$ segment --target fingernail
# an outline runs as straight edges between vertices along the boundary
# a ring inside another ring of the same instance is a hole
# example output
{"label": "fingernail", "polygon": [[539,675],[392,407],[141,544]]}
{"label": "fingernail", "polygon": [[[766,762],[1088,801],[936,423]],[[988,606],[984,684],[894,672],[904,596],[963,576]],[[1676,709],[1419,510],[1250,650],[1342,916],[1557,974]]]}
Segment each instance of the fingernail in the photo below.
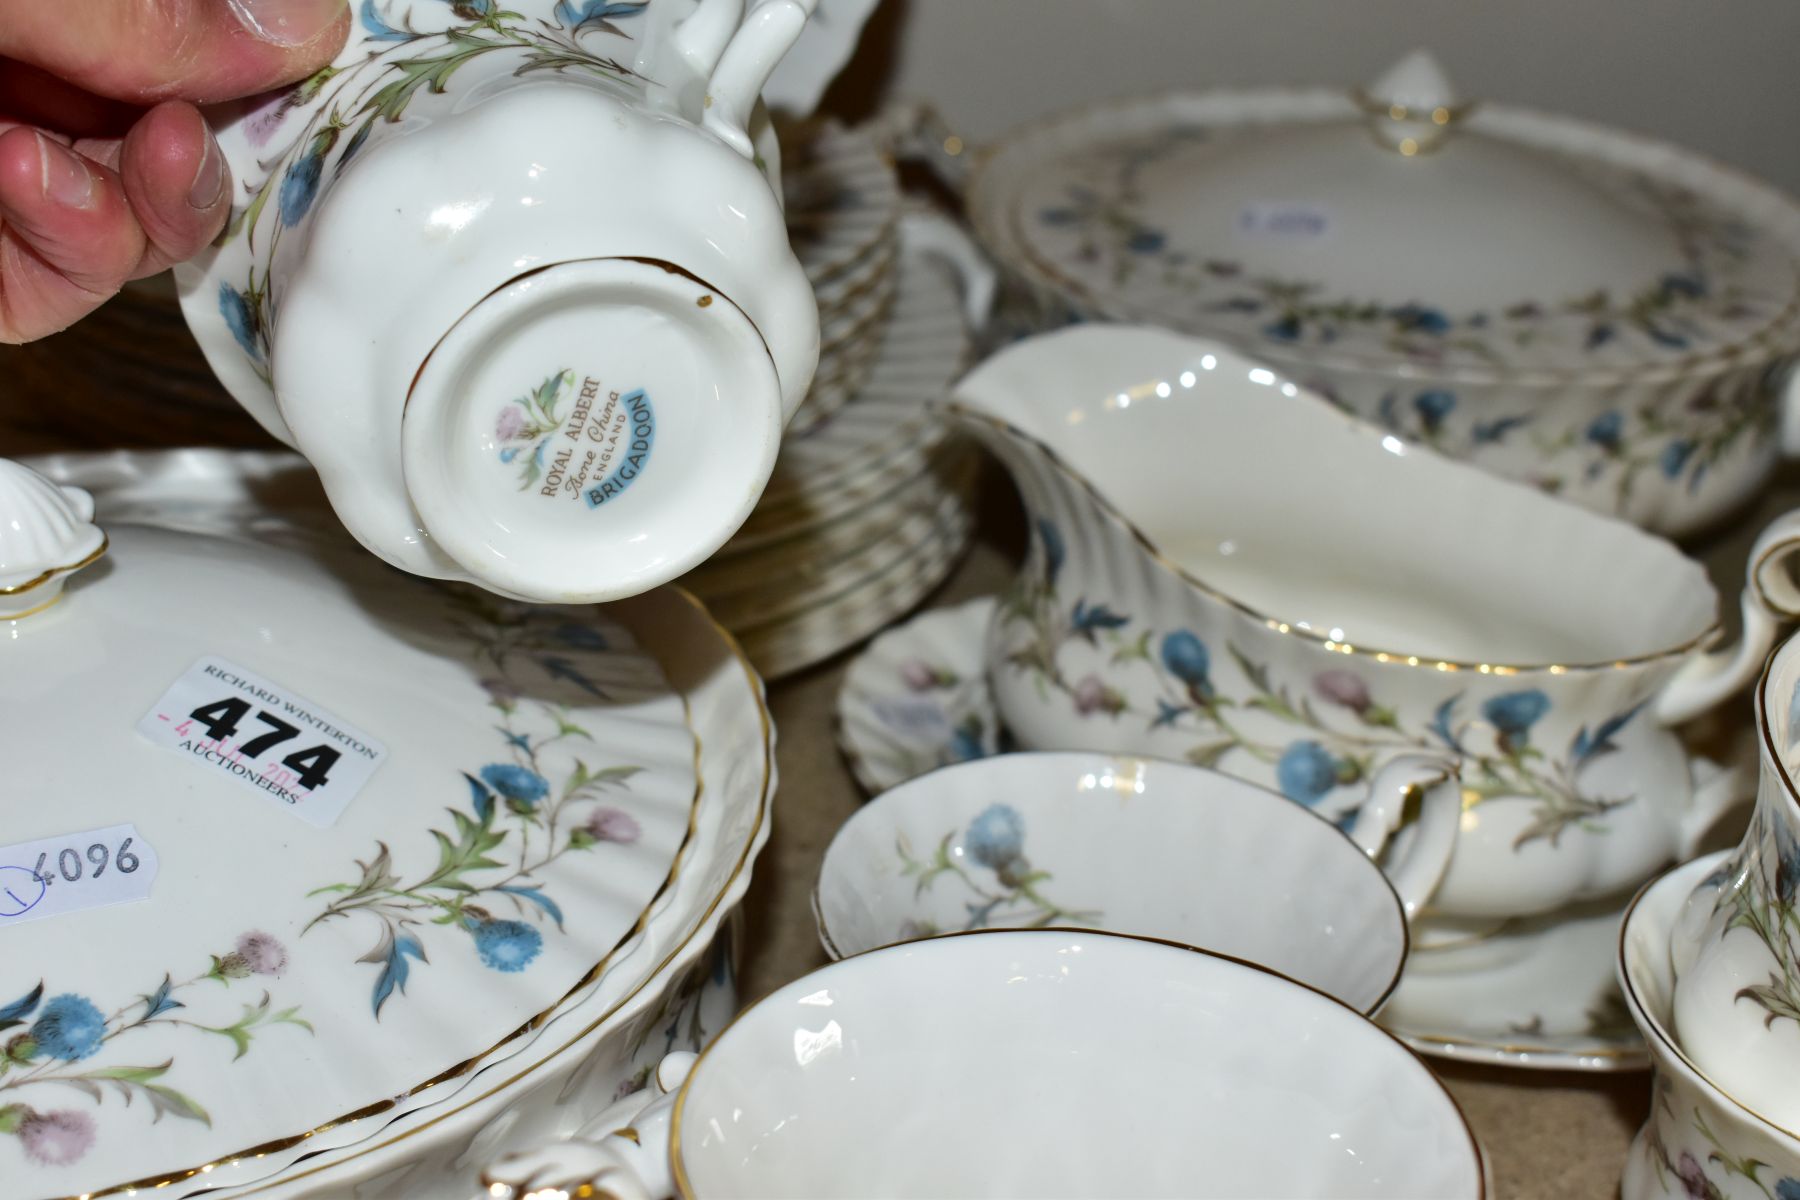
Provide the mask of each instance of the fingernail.
{"label": "fingernail", "polygon": [[212,208],[220,199],[226,188],[226,175],[225,166],[215,140],[209,133],[206,138],[204,153],[191,184],[188,199],[190,206],[198,211]]}
{"label": "fingernail", "polygon": [[94,177],[81,157],[66,147],[38,132],[36,136],[39,148],[41,185],[44,196],[61,205],[77,208],[87,208],[95,196]]}
{"label": "fingernail", "polygon": [[334,23],[345,10],[345,0],[229,0],[230,6],[241,23],[254,35],[264,41],[283,46],[297,46],[312,42]]}

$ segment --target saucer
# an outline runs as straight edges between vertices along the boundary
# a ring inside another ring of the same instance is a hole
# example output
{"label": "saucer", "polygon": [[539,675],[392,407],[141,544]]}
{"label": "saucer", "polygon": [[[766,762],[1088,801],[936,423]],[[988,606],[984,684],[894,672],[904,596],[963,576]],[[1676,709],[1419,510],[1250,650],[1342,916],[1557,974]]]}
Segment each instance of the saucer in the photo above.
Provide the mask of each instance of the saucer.
{"label": "saucer", "polygon": [[1000,750],[998,718],[982,667],[983,639],[997,600],[986,595],[956,606],[932,609],[879,635],[851,661],[837,700],[836,723],[839,745],[859,785],[876,795],[938,767],[995,754]]}
{"label": "saucer", "polygon": [[1377,1019],[1418,1052],[1437,1057],[1512,1067],[1603,1072],[1643,1069],[1649,1065],[1648,1050],[1631,1019],[1617,981],[1614,964],[1621,923],[1633,893],[1568,907],[1551,914],[1507,922],[1491,932],[1434,948],[1418,926],[1399,988]]}
{"label": "saucer", "polygon": [[[1432,948],[1415,949],[1395,995],[1378,1016],[1378,1021],[1420,1053],[1436,1057],[1527,1068],[1602,1071],[1638,1069],[1648,1064],[1646,1050],[1625,1009],[1613,975],[1613,954],[1629,894],[1499,926],[1491,931]],[[955,606],[929,610],[875,638],[850,664],[837,700],[836,723],[839,745],[858,784],[874,795],[941,766],[998,753],[1007,746],[983,667],[985,633],[998,599],[989,595]],[[1431,941],[1415,929],[1415,947]]]}

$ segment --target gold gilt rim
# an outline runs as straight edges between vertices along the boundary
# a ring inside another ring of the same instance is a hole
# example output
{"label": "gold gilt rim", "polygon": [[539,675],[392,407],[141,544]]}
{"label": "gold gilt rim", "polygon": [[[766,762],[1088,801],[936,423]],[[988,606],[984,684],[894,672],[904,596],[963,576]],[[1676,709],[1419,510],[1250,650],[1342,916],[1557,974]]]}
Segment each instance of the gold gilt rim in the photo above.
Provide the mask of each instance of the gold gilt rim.
{"label": "gold gilt rim", "polygon": [[[244,1186],[236,1194],[242,1196],[261,1194],[383,1150],[434,1126],[486,1100],[555,1060],[625,1007],[657,979],[705,930],[752,862],[767,822],[775,785],[774,724],[760,676],[734,637],[719,623],[696,597],[673,583],[649,594],[653,596],[667,590],[693,609],[718,638],[742,670],[757,712],[761,737],[763,782],[754,824],[733,868],[685,938],[671,949],[644,978],[608,1008],[540,1060],[513,1073],[480,1094],[448,1108],[394,1136],[297,1172],[279,1174]],[[70,1200],[86,1200],[104,1193],[92,1193]]]}
{"label": "gold gilt rim", "polygon": [[[689,698],[682,695],[684,720],[694,740],[695,788],[690,807],[688,827],[664,880],[646,903],[634,923],[588,972],[547,1008],[531,1017],[491,1046],[397,1095],[369,1104],[301,1133],[267,1141],[196,1166],[158,1174],[62,1198],[66,1200],[97,1200],[101,1197],[167,1187],[210,1172],[226,1163],[277,1153],[345,1124],[390,1111],[406,1099],[452,1079],[468,1074],[504,1045],[549,1023],[568,1000],[600,977],[621,949],[647,927],[656,904],[678,881],[685,854],[696,832],[705,782],[698,772],[702,749],[698,731],[694,729]],[[730,634],[712,618],[700,602],[680,587],[669,585],[667,589],[695,608],[722,639],[754,680],[754,671]],[[288,1183],[391,1143],[396,1138],[336,1161],[292,1175],[280,1175],[263,1183],[246,1185],[245,1195]],[[692,939],[690,935],[599,1020],[604,1020],[648,985]],[[764,732],[765,759],[769,759],[769,734],[773,722],[759,687],[755,689]],[[399,1137],[409,1136],[460,1110],[464,1105],[411,1128]],[[742,858],[715,901],[728,891],[745,864]],[[768,785],[765,781],[765,797],[756,822],[759,829],[766,813]],[[696,927],[696,933],[711,914],[711,908]],[[646,645],[639,648],[652,658]]]}
{"label": "gold gilt rim", "polygon": [[106,553],[109,547],[109,538],[103,532],[100,541],[96,548],[80,560],[67,565],[49,568],[37,575],[20,583],[0,587],[0,596],[8,596],[19,595],[44,585],[57,576],[80,570],[94,563]]}
{"label": "gold gilt rim", "polygon": [[1489,1062],[1495,1054],[1534,1056],[1546,1061],[1531,1064],[1509,1063],[1515,1066],[1532,1066],[1549,1070],[1583,1070],[1574,1060],[1597,1060],[1605,1063],[1605,1067],[1587,1068],[1594,1071],[1623,1071],[1639,1069],[1647,1064],[1649,1055],[1641,1043],[1634,1046],[1602,1045],[1596,1040],[1594,1048],[1584,1049],[1540,1043],[1489,1041],[1415,1032],[1401,1028],[1391,1030],[1400,1039],[1420,1052],[1464,1062]]}
{"label": "gold gilt rim", "polygon": [[[1631,971],[1626,968],[1626,936],[1633,916],[1648,894],[1668,878],[1691,866],[1692,861],[1673,866],[1648,882],[1639,890],[1625,910],[1617,937],[1617,962],[1623,989],[1628,993],[1629,1004],[1653,1023],[1645,1034],[1646,1044],[1652,1040],[1702,1084],[1717,1094],[1770,1133],[1789,1140],[1800,1140],[1800,1134],[1780,1126],[1722,1087],[1694,1063],[1672,1037],[1667,1036],[1634,984]],[[1722,860],[1730,851],[1718,851]]]}
{"label": "gold gilt rim", "polygon": [[957,400],[942,402],[943,409],[970,423],[985,424],[1034,448],[1099,507],[1104,515],[1123,529],[1148,556],[1176,577],[1214,601],[1260,623],[1273,632],[1311,642],[1329,652],[1372,659],[1385,665],[1450,673],[1466,671],[1498,677],[1560,675],[1629,669],[1684,655],[1713,641],[1723,628],[1716,614],[1703,630],[1678,644],[1647,653],[1610,660],[1579,663],[1541,663],[1509,664],[1443,659],[1334,640],[1322,633],[1279,620],[1212,587],[1167,556],[1102,493],[1049,446],[1030,433],[1001,418],[974,410]]}
{"label": "gold gilt rim", "polygon": [[[1030,936],[1055,934],[1064,936],[1097,937],[1157,945],[1235,964],[1302,989],[1351,1014],[1359,1022],[1396,1046],[1418,1066],[1424,1077],[1449,1104],[1464,1133],[1475,1166],[1479,1200],[1489,1197],[1489,1167],[1483,1148],[1459,1100],[1413,1047],[1377,1022],[1336,997],[1264,965],[1218,951],[1206,950],[1154,936],[1055,926],[1032,929],[981,929],[949,932],[924,941],[937,941],[993,935]],[[681,1145],[684,1107],[694,1080],[699,1076],[707,1056],[724,1041],[734,1026],[763,1002],[759,1002],[741,1010],[697,1056],[675,1097],[669,1125],[670,1163],[676,1200],[699,1200],[688,1177]],[[837,964],[893,950],[913,943],[900,943],[863,951],[817,969],[801,979],[810,979],[833,969]],[[802,982],[796,979],[784,987]]]}
{"label": "gold gilt rim", "polygon": [[[1344,99],[1350,113],[1362,111],[1356,101],[1335,88],[1277,87],[1169,88],[1082,105],[1024,123],[973,155],[964,193],[966,213],[981,242],[999,261],[1064,299],[1114,320],[1154,320],[1156,315],[1106,301],[1041,258],[1018,228],[1017,194],[998,181],[1000,159],[1029,150],[1041,161],[1046,149],[1066,155],[1070,134],[1093,133],[1093,122],[1120,119],[1180,103],[1228,98],[1273,103],[1317,96]],[[1787,300],[1760,328],[1729,343],[1676,359],[1606,367],[1461,367],[1425,370],[1400,357],[1299,355],[1276,344],[1259,345],[1257,356],[1291,367],[1361,372],[1469,386],[1490,384],[1541,390],[1697,381],[1750,367],[1763,369],[1800,352],[1800,230],[1787,233],[1764,218],[1760,227],[1775,234],[1795,261]],[[1612,145],[1668,152],[1706,174],[1710,197],[1717,202],[1721,188],[1752,194],[1729,196],[1732,213],[1741,216],[1749,203],[1774,201],[1800,221],[1800,201],[1779,187],[1702,152],[1595,122],[1521,106],[1484,103],[1479,106],[1503,122],[1521,119],[1552,123],[1561,129]],[[1254,128],[1248,118],[1209,122],[1206,128]]]}
{"label": "gold gilt rim", "polygon": [[[847,957],[832,938],[820,895],[825,860],[829,858],[839,836],[893,792],[950,772],[984,769],[980,765],[1006,761],[1009,754],[940,765],[882,791],[857,809],[840,827],[827,847],[810,892],[811,908],[819,938],[834,961]],[[1393,902],[1400,931],[1400,951],[1388,981],[1366,1009],[1359,1009],[1338,997],[1332,997],[1372,1022],[1400,986],[1408,958],[1412,954],[1411,927],[1405,904],[1386,872],[1375,866],[1380,885]],[[1104,760],[1114,764],[1127,764],[1180,767],[1196,771],[1211,771],[1192,765],[1108,752],[1052,751],[1046,756],[1089,762]],[[1310,809],[1300,808],[1301,813],[1322,824],[1358,858],[1369,862],[1367,853],[1346,832]],[[1203,953],[1217,953],[1195,943],[1095,926],[1086,931],[1132,937],[1141,936],[1166,944]],[[974,930],[952,930],[911,938],[900,938],[874,946],[871,950],[936,939]],[[1442,773],[1426,783],[1409,788],[1409,793],[1422,794],[1422,790],[1445,782],[1452,776]],[[1248,781],[1233,780],[1275,798],[1279,795]],[[995,926],[989,931],[1028,930],[1028,926]],[[839,740],[842,744],[842,707],[837,710]],[[1403,821],[1400,829],[1417,820],[1415,805],[1413,821]],[[855,759],[855,755],[846,748],[846,756]],[[1233,957],[1219,952],[1218,957]]]}

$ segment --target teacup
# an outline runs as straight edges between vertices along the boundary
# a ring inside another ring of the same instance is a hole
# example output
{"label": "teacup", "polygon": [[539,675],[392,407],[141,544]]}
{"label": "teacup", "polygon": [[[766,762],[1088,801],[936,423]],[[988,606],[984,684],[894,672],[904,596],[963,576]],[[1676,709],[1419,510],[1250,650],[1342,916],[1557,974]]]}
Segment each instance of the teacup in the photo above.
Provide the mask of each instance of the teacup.
{"label": "teacup", "polygon": [[1755,701],[1761,766],[1756,806],[1743,841],[1717,871],[1707,874],[1692,891],[1675,927],[1670,950],[1674,968],[1673,1031],[1684,1052],[1703,1073],[1778,1126],[1800,1134],[1800,910],[1800,796],[1794,771],[1800,768],[1800,638],[1794,638],[1773,655],[1757,689]]}
{"label": "teacup", "polygon": [[1012,472],[1034,529],[1026,565],[990,627],[986,660],[1000,716],[1022,746],[1150,754],[1218,767],[1340,820],[1363,802],[1364,781],[1396,755],[1441,754],[1461,764],[1462,827],[1448,871],[1430,903],[1434,918],[1495,919],[1542,913],[1633,886],[1694,842],[1738,794],[1734,775],[1697,789],[1684,748],[1669,727],[1709,708],[1752,679],[1782,620],[1800,611],[1800,592],[1784,569],[1800,540],[1800,514],[1788,514],[1764,530],[1751,560],[1741,641],[1715,653],[1717,596],[1703,569],[1664,540],[1386,436],[1223,345],[1148,328],[1092,325],[1017,342],[974,370],[955,389],[952,411]]}
{"label": "teacup", "polygon": [[1730,852],[1719,852],[1682,865],[1643,888],[1626,914],[1619,948],[1618,971],[1627,1005],[1648,1046],[1655,1070],[1650,1116],[1630,1146],[1621,1181],[1621,1200],[1782,1200],[1800,1194],[1800,1139],[1756,1113],[1735,1090],[1727,1091],[1702,1072],[1673,1035],[1678,982],[1671,959],[1671,936],[1676,933],[1690,896],[1703,881],[1731,873]]}
{"label": "teacup", "polygon": [[366,547],[411,573],[473,581],[511,596],[568,603],[632,595],[681,574],[718,548],[749,513],[772,470],[783,427],[805,394],[817,357],[818,325],[811,289],[786,240],[772,138],[756,105],[761,83],[797,36],[814,0],[763,0],[745,17],[744,0],[416,5],[399,0],[365,0],[357,35],[332,67],[270,102],[221,113],[220,143],[246,191],[220,244],[180,272],[184,310],[214,368],[246,409],[315,464],[338,516]]}
{"label": "teacup", "polygon": [[1215,771],[1169,762],[1086,753],[1020,753],[944,767],[895,787],[871,801],[841,826],[824,856],[813,900],[821,941],[834,959],[900,941],[974,928],[1080,927],[1153,937],[1245,959],[1315,988],[1364,1014],[1374,1014],[1397,984],[1408,947],[1406,896],[1419,900],[1435,887],[1455,838],[1454,811],[1433,838],[1414,841],[1407,861],[1392,865],[1395,886],[1356,843],[1328,823],[1271,792]]}
{"label": "teacup", "polygon": [[981,932],[908,943],[841,960],[780,989],[744,1013],[695,1061],[666,1062],[653,1088],[591,1123],[575,1142],[517,1155],[490,1167],[483,1178],[496,1200],[551,1188],[578,1195],[583,1184],[627,1196],[1036,1197],[1481,1196],[1486,1190],[1481,1154],[1455,1102],[1413,1053],[1353,1010],[1275,974],[1230,959],[1148,940],[1069,930]]}

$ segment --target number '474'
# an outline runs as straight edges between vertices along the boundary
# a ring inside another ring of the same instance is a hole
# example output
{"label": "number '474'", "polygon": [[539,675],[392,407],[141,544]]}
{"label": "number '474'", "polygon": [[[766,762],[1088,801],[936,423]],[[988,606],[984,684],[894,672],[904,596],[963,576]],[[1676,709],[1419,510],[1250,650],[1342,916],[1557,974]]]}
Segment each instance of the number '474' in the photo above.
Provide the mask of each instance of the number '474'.
{"label": "number '474'", "polygon": [[[260,733],[242,742],[237,749],[249,759],[259,759],[277,746],[300,736],[301,730],[261,708],[254,708],[248,701],[233,697],[197,707],[189,715],[206,727],[211,738],[220,741],[236,736],[245,717],[251,717],[267,727],[267,732]],[[330,769],[341,758],[338,750],[326,745],[317,745],[290,753],[280,760],[281,764],[296,772],[299,784],[310,790],[327,784]]]}

